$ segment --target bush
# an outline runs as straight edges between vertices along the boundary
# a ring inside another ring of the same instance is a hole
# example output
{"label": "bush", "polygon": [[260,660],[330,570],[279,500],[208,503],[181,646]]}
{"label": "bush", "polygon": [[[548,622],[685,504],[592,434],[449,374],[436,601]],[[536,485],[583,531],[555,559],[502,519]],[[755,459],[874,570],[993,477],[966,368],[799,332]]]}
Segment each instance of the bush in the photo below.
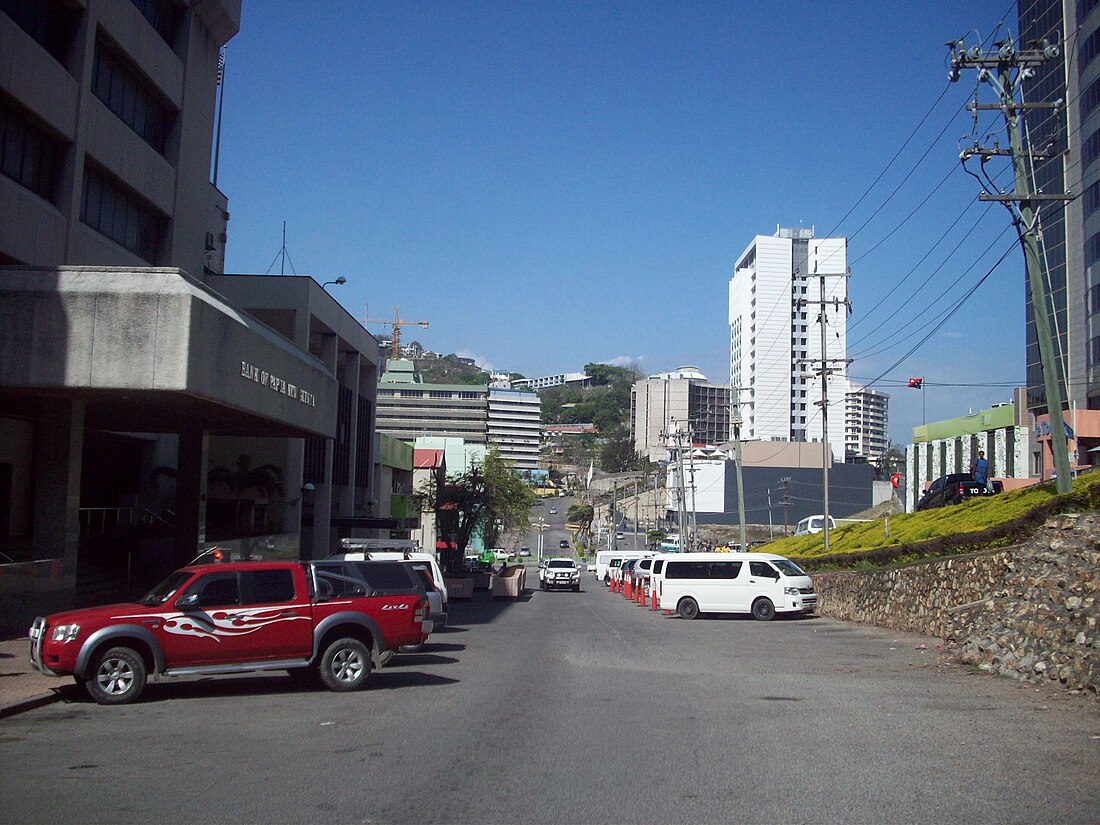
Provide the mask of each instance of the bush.
{"label": "bush", "polygon": [[898,564],[920,559],[969,553],[1017,543],[1029,537],[1052,515],[1100,508],[1100,472],[1078,477],[1069,493],[1059,495],[1051,482],[1015,491],[971,500],[959,505],[890,517],[888,538],[884,534],[883,519],[842,527],[830,532],[830,553],[826,557],[821,534],[780,539],[767,545],[766,551],[788,556],[807,569],[831,569]]}

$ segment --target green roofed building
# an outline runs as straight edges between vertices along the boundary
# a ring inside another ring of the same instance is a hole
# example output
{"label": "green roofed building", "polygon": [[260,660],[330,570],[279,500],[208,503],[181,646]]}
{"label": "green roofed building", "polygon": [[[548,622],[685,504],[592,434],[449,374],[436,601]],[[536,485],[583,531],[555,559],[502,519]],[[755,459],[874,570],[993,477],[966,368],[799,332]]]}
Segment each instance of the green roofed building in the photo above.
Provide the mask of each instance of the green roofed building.
{"label": "green roofed building", "polygon": [[468,444],[486,445],[488,435],[488,385],[436,384],[424,383],[411,360],[396,359],[387,361],[387,367],[378,384],[377,411],[377,431],[409,443],[423,436],[461,438]]}
{"label": "green roofed building", "polygon": [[912,511],[928,483],[944,475],[969,472],[971,463],[981,449],[990,463],[989,476],[1004,481],[1006,490],[1031,482],[1015,481],[1029,479],[1032,475],[1028,416],[1024,389],[1016,389],[1012,401],[957,418],[936,422],[913,428],[913,443],[906,447],[906,476],[903,495],[907,513]]}

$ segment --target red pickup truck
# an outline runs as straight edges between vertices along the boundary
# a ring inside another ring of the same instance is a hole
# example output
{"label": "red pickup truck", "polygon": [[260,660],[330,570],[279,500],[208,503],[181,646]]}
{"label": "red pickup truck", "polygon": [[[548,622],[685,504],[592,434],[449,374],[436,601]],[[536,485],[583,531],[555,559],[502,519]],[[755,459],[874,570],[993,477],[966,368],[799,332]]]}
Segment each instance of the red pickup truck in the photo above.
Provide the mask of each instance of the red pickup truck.
{"label": "red pickup truck", "polygon": [[350,691],[365,687],[371,669],[386,651],[423,642],[432,628],[429,603],[422,586],[408,566],[394,562],[317,561],[313,562],[245,562],[192,565],[174,572],[138,602],[80,609],[37,618],[30,630],[32,664],[45,675],[71,675],[100,704],[126,704],[141,696],[148,677],[221,674],[284,669],[296,676],[318,676],[331,691]]}

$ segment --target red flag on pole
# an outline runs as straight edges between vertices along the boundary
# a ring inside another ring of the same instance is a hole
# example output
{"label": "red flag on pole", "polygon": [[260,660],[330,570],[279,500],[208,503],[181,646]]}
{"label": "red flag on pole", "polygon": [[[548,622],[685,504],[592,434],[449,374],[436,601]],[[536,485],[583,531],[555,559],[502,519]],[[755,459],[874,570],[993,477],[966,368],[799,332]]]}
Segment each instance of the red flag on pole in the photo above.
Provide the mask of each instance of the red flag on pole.
{"label": "red flag on pole", "polygon": [[908,388],[922,389],[923,377],[912,377],[908,379]]}

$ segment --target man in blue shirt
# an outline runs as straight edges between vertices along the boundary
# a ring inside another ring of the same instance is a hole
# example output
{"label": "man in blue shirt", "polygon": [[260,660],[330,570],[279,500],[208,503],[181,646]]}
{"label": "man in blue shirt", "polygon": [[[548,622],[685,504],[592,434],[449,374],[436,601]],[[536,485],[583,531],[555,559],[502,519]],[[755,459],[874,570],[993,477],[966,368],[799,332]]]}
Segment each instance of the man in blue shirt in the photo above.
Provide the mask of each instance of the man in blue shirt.
{"label": "man in blue shirt", "polygon": [[988,478],[988,473],[989,463],[985,456],[984,451],[979,450],[978,457],[972,464],[971,470],[974,477],[975,481],[986,487],[992,493],[992,487]]}

